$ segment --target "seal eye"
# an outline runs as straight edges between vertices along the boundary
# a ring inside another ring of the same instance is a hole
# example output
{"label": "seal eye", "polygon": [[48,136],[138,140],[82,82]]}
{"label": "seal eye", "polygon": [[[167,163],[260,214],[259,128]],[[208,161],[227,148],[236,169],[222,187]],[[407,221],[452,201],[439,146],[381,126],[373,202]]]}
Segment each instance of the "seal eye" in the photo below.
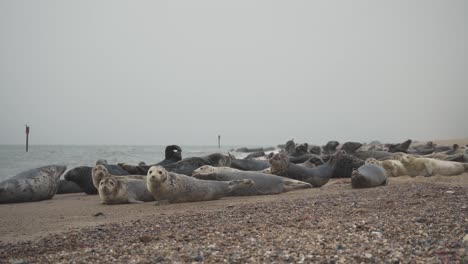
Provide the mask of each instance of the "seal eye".
{"label": "seal eye", "polygon": [[162,174],[162,171],[160,170],[157,172],[160,174]]}
{"label": "seal eye", "polygon": [[150,169],[149,174],[152,174],[152,171]]}

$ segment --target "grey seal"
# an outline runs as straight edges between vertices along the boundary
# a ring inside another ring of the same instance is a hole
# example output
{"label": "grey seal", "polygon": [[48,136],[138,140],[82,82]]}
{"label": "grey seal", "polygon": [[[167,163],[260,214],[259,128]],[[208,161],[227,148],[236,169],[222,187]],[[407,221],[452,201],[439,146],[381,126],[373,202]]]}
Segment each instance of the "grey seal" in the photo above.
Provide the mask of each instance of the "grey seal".
{"label": "grey seal", "polygon": [[160,166],[153,166],[148,170],[147,181],[147,188],[153,195],[157,201],[166,201],[170,203],[189,202],[213,200],[219,199],[223,197],[228,196],[233,192],[240,188],[245,188],[254,184],[253,180],[246,179],[226,182],[218,181],[201,180],[188,176],[169,172]]}
{"label": "grey seal", "polygon": [[[215,153],[206,156],[200,157],[193,157],[185,158],[177,162],[169,164],[163,166],[167,171],[179,174],[192,175],[193,171],[198,168],[204,165],[209,165],[217,167],[222,166],[231,166],[231,157],[227,156],[220,153]],[[144,166],[137,166],[121,163],[117,164],[123,169],[129,172],[134,175],[146,175],[151,167],[156,165]]]}
{"label": "grey seal", "polygon": [[332,159],[323,165],[313,168],[297,165],[293,163],[289,162],[288,157],[285,152],[281,152],[274,155],[269,161],[271,165],[271,173],[276,175],[285,177],[309,183],[316,187],[320,187],[324,185],[328,182],[332,175],[334,169],[332,165],[334,160]]}
{"label": "grey seal", "polygon": [[364,165],[353,171],[351,178],[351,182],[352,188],[366,188],[375,187],[383,185],[386,185],[388,180],[388,176],[384,168],[376,164],[369,163]]}
{"label": "grey seal", "polygon": [[110,176],[106,176],[100,181],[98,190],[100,199],[103,204],[111,204],[140,203],[149,202],[155,200],[152,194],[147,190],[146,181],[144,180],[133,179],[124,177],[120,178]]}
{"label": "grey seal", "polygon": [[22,172],[0,183],[0,203],[10,203],[29,202],[50,199],[56,194],[58,187],[60,177],[66,169],[66,166],[56,165],[51,165],[29,170]]}
{"label": "grey seal", "polygon": [[234,196],[262,195],[277,194],[300,189],[311,188],[312,184],[275,175],[261,173],[259,172],[253,172],[234,170],[229,170],[218,168],[209,168],[205,170],[211,172],[205,173],[197,173],[192,176],[195,178],[205,180],[227,181],[247,179],[253,180],[255,184],[249,187],[238,189],[232,192],[231,195]]}

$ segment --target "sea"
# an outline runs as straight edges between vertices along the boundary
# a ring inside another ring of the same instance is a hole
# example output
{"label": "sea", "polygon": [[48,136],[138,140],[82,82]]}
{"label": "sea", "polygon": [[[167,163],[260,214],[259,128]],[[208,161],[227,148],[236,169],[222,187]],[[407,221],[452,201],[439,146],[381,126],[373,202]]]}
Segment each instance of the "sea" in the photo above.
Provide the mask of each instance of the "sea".
{"label": "sea", "polygon": [[[109,164],[116,164],[122,162],[135,165],[142,161],[148,164],[154,164],[164,159],[165,146],[158,145],[154,146],[131,146],[113,145],[99,146],[95,145],[91,146],[67,145],[30,145],[27,153],[24,145],[0,145],[0,182],[26,170],[52,164],[67,166],[67,170],[71,169],[78,166],[94,166],[98,159],[103,159],[107,160]],[[221,149],[216,146],[182,146],[182,157],[196,157],[208,155],[214,153],[232,154],[237,158],[243,158],[248,154],[235,152],[234,150],[244,146],[221,146]],[[255,146],[245,146],[248,147],[257,147]]]}

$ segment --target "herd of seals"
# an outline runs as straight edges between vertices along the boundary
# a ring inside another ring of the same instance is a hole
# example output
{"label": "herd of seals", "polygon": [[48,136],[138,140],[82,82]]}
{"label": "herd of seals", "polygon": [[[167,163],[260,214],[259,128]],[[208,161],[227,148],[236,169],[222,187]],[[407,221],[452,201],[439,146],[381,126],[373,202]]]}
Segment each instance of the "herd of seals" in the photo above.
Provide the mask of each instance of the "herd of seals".
{"label": "herd of seals", "polygon": [[[366,145],[355,141],[341,144],[337,141],[330,141],[323,146],[311,145],[307,143],[297,144],[291,139],[286,144],[273,148],[238,149],[238,152],[250,153],[241,160],[230,154],[214,153],[206,156],[182,158],[182,149],[176,145],[170,145],[165,148],[165,160],[149,165],[143,162],[133,165],[124,163],[110,164],[105,160],[97,160],[95,167],[81,166],[67,171],[65,166],[51,165],[22,172],[0,183],[0,203],[30,202],[50,199],[56,194],[83,192],[90,195],[98,194],[102,204],[142,203],[154,201],[158,204],[214,200],[227,196],[272,195],[305,188],[319,188],[328,183],[331,178],[351,178],[351,188],[368,188],[386,185],[390,178],[404,175],[429,177],[435,175],[449,176],[458,175],[468,170],[468,146],[438,146],[432,142],[422,143],[409,140],[396,144],[382,144],[376,140]],[[64,179],[59,178],[64,174]]]}

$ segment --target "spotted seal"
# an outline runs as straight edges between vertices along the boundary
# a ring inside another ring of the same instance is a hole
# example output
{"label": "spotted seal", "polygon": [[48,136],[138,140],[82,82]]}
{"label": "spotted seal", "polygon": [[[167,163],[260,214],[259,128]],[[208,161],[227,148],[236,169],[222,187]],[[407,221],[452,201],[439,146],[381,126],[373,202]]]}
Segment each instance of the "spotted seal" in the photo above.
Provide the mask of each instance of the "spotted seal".
{"label": "spotted seal", "polygon": [[148,170],[147,181],[147,188],[152,194],[157,201],[166,201],[170,203],[189,202],[215,200],[229,195],[238,189],[249,187],[255,183],[251,180],[247,179],[224,182],[220,181],[211,181],[198,179],[188,176],[169,172],[161,166],[153,166]]}
{"label": "spotted seal", "polygon": [[10,178],[0,182],[0,203],[9,203],[30,202],[51,199],[56,193],[58,188],[60,176],[65,172],[67,166],[53,165],[41,167],[22,172]]}
{"label": "spotted seal", "polygon": [[147,190],[146,181],[144,180],[133,179],[126,177],[118,177],[107,176],[102,179],[99,183],[98,190],[100,199],[103,204],[110,204],[139,203],[149,202],[155,200],[152,194]]}

